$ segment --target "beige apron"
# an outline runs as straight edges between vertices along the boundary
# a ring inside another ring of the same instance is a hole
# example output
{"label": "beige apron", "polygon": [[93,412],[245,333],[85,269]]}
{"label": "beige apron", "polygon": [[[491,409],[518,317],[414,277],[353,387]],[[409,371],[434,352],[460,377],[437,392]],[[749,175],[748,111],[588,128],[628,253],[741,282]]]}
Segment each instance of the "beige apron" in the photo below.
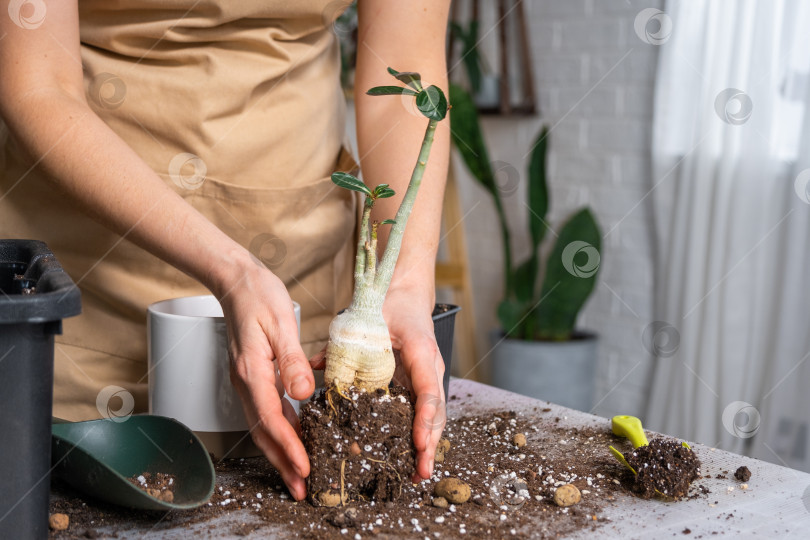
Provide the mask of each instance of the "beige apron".
{"label": "beige apron", "polygon": [[[250,249],[285,282],[291,295],[302,307],[302,340],[306,354],[313,354],[324,345],[331,316],[350,301],[357,200],[347,191],[333,188],[328,175],[336,169],[349,170],[355,166],[349,154],[341,149],[344,138],[344,103],[339,81],[338,47],[330,22],[340,11],[328,0],[293,1],[80,0],[82,56],[88,100],[92,108],[182,197],[241,245]],[[55,415],[74,420],[99,417],[95,397],[108,385],[122,386],[135,396],[136,412],[146,409],[146,309],[149,304],[167,298],[206,294],[205,287],[74,209],[20,153],[13,140],[6,138],[0,165],[0,237],[44,239],[82,291],[82,316],[66,320],[55,350]]]}

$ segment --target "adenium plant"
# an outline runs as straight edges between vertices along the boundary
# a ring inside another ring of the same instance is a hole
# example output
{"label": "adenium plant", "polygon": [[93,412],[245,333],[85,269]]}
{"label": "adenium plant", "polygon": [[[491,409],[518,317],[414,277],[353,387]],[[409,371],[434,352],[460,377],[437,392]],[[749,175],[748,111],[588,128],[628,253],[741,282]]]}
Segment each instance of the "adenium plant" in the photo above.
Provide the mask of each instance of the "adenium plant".
{"label": "adenium plant", "polygon": [[[418,157],[402,202],[394,219],[369,223],[372,208],[377,200],[393,196],[395,192],[386,183],[370,188],[361,180],[345,172],[336,172],[330,177],[337,186],[363,193],[365,197],[354,271],[354,293],[351,305],[333,320],[330,327],[325,359],[325,382],[341,389],[352,385],[365,390],[387,389],[395,370],[395,362],[391,340],[382,312],[383,304],[399,254],[403,236],[429,157],[437,124],[447,116],[448,102],[442,90],[434,85],[424,86],[417,72],[400,72],[388,67],[388,72],[403,85],[380,86],[369,89],[367,94],[374,96],[396,95],[413,96],[418,110],[429,120]],[[377,230],[380,225],[391,225],[391,229],[385,250],[381,258],[377,259]]]}

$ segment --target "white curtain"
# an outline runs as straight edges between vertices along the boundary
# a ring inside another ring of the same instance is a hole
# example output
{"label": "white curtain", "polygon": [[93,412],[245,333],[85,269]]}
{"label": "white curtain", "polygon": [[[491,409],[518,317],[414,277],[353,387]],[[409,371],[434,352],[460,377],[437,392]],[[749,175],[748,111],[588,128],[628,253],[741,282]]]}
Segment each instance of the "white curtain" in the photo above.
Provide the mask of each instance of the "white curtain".
{"label": "white curtain", "polygon": [[651,429],[804,470],[810,470],[810,192],[810,44],[806,38],[810,22],[810,2],[798,0],[685,0],[668,2],[664,14],[672,20],[671,35],[660,47],[655,99],[652,202],[655,226],[656,264],[655,333],[652,342],[658,351],[645,421]]}

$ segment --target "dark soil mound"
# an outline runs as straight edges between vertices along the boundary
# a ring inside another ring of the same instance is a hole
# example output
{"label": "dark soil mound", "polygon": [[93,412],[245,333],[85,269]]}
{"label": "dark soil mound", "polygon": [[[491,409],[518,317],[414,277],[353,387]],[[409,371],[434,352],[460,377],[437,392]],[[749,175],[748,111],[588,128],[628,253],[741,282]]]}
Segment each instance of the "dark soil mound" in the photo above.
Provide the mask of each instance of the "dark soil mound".
{"label": "dark soil mound", "polygon": [[690,484],[700,476],[700,461],[693,451],[681,445],[681,443],[672,439],[658,438],[651,441],[649,445],[640,447],[630,452],[625,453],[624,457],[637,473],[632,479],[631,489],[643,498],[650,498],[656,495],[656,490],[665,497],[677,499],[687,496]]}
{"label": "dark soil mound", "polygon": [[332,387],[321,393],[304,407],[301,414],[302,438],[311,462],[311,473],[307,480],[309,499],[314,505],[329,506],[356,500],[394,501],[401,495],[403,483],[410,482],[415,470],[415,450],[412,439],[414,409],[407,391],[403,388],[392,386],[388,394],[381,390],[371,393],[352,388],[342,394]]}

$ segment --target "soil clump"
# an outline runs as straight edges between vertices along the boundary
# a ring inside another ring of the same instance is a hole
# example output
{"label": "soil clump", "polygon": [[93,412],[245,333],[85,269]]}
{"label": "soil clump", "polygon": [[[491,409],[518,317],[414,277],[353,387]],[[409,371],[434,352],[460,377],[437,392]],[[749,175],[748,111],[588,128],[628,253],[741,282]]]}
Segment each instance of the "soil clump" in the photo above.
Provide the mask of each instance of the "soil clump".
{"label": "soil clump", "polygon": [[630,452],[624,453],[625,458],[630,466],[636,471],[635,476],[628,472],[632,478],[631,489],[639,496],[646,499],[654,497],[657,493],[667,498],[678,499],[687,496],[691,483],[700,477],[700,461],[694,452],[690,449],[682,446],[680,442],[673,439],[659,437],[651,441],[648,445],[640,447]]}
{"label": "soil clump", "polygon": [[391,386],[389,391],[364,392],[352,387],[344,393],[333,387],[323,391],[303,407],[301,414],[302,439],[310,459],[311,471],[307,481],[309,500],[317,506],[333,506],[359,500],[384,502],[397,500],[401,496],[404,483],[409,483],[415,471],[415,450],[412,439],[413,419],[413,406],[408,392],[403,387]]}

